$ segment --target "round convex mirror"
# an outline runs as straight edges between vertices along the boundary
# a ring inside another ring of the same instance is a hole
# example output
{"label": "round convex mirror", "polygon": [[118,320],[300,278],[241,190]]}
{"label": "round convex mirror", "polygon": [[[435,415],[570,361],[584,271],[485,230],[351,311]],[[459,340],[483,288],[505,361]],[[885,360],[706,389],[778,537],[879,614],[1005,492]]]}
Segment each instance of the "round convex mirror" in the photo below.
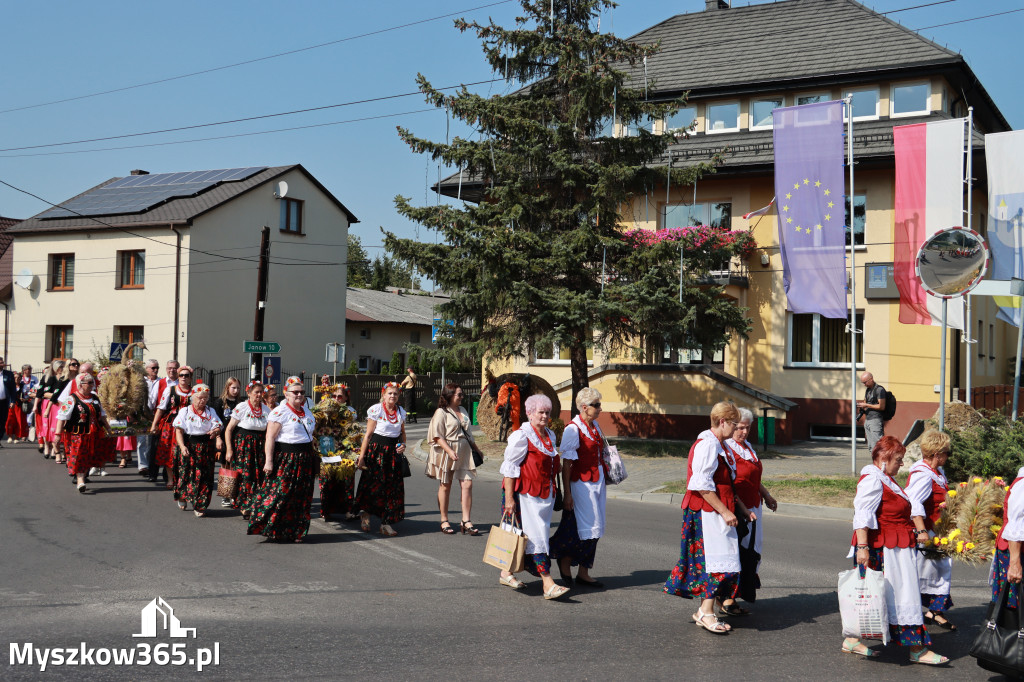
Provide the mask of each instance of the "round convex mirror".
{"label": "round convex mirror", "polygon": [[989,262],[989,252],[984,240],[977,232],[961,227],[952,227],[935,233],[923,244],[918,253],[916,267],[916,273],[924,289],[931,295],[946,298],[958,297],[966,294],[978,284],[986,273]]}

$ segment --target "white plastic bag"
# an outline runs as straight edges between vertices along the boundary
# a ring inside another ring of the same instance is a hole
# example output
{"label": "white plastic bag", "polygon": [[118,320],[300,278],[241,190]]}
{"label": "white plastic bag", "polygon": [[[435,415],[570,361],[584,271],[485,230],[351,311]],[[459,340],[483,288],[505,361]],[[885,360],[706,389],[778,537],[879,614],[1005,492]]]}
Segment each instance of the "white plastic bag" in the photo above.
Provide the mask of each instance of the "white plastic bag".
{"label": "white plastic bag", "polygon": [[838,596],[844,636],[873,640],[881,640],[883,645],[889,642],[889,627],[885,591],[885,584],[882,572],[866,569],[864,578],[860,577],[859,568],[854,568],[838,574]]}
{"label": "white plastic bag", "polygon": [[617,484],[622,483],[626,479],[628,475],[616,447],[610,445],[605,448],[604,455],[605,461],[607,465],[607,482],[610,484]]}

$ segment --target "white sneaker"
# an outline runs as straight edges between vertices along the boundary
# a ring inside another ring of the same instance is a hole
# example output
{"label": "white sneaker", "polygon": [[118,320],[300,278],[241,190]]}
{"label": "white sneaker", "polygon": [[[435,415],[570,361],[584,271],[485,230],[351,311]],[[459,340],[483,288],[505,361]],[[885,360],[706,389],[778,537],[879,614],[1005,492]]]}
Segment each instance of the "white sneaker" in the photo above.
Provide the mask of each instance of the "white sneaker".
{"label": "white sneaker", "polygon": [[7,442],[8,444],[12,444],[14,441],[13,437],[8,437]]}
{"label": "white sneaker", "polygon": [[98,474],[101,470],[95,467],[93,467],[89,470],[88,475],[91,476]]}
{"label": "white sneaker", "polygon": [[221,506],[224,507],[230,507],[232,506],[232,502],[231,500],[226,498],[222,498],[221,501]]}
{"label": "white sneaker", "polygon": [[107,476],[107,472],[105,468],[100,468],[99,471],[99,475],[103,477]]}

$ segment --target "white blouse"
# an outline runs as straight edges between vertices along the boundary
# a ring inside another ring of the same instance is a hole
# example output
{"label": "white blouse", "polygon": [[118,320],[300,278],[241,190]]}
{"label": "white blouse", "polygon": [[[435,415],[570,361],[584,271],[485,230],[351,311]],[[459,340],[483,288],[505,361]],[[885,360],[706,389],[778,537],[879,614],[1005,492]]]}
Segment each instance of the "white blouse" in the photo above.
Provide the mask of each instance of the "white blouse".
{"label": "white blouse", "polygon": [[[1024,541],[1024,482],[1020,482],[1012,487],[1006,507],[1007,522],[1002,531],[1002,538],[1007,541]],[[1024,466],[1017,471],[1016,478],[1024,478]]]}
{"label": "white blouse", "polygon": [[591,430],[596,431],[602,443],[605,437],[595,422],[589,431],[578,415],[569,423],[576,428],[566,428],[563,432],[562,438],[559,448],[560,453],[563,459],[568,460],[578,460],[578,450],[580,446],[580,434],[588,441],[594,442],[590,432]]}
{"label": "white blouse", "polygon": [[726,444],[730,447],[734,453],[739,455],[744,459],[751,462],[758,462],[759,460],[753,448],[747,440],[741,443],[732,438],[726,440]]}
{"label": "white blouse", "polygon": [[911,516],[926,516],[924,502],[932,495],[933,481],[939,483],[944,489],[949,486],[941,466],[937,474],[922,458],[911,467],[909,480],[905,491],[912,504]]}
{"label": "white blouse", "polygon": [[887,487],[899,496],[910,501],[906,493],[888,476],[878,467],[872,463],[864,467],[861,472],[862,477],[857,486],[857,490],[854,501],[854,510],[853,529],[866,528],[872,530],[878,530],[877,511],[883,496],[883,489]]}
{"label": "white blouse", "polygon": [[193,405],[179,411],[173,422],[174,427],[181,430],[187,435],[191,436],[207,434],[216,429],[222,428],[223,424],[213,409],[207,406],[201,415],[197,415]]}
{"label": "white blouse", "polygon": [[169,385],[163,390],[157,403],[157,409],[168,411],[171,406],[170,401],[171,393],[178,397],[188,397],[188,392],[183,393],[177,389],[177,383]]}
{"label": "white blouse", "polygon": [[281,429],[277,438],[277,442],[289,444],[298,444],[311,442],[315,424],[315,419],[311,412],[303,405],[303,415],[301,419],[294,413],[286,403],[282,403],[273,409],[267,418],[268,422],[273,422],[281,424]]}
{"label": "white blouse", "polygon": [[248,400],[245,400],[237,405],[230,416],[237,421],[237,427],[252,431],[266,431],[270,409],[267,405],[260,404],[261,409],[260,416],[254,416]]}
{"label": "white blouse", "polygon": [[[75,407],[75,402],[73,397],[69,396],[64,400],[60,401],[57,416],[57,420],[62,421],[68,421]],[[99,402],[94,396],[87,399],[82,399],[79,395],[79,400],[84,403],[91,403],[96,410],[98,416],[102,416],[106,413]]]}
{"label": "white blouse", "polygon": [[392,438],[401,436],[402,428],[406,419],[406,411],[401,406],[397,407],[397,414],[398,418],[396,423],[392,423],[388,421],[383,405],[380,402],[370,407],[367,412],[367,420],[372,420],[376,422],[374,433],[386,437]]}
{"label": "white blouse", "polygon": [[542,443],[529,421],[523,423],[519,429],[509,435],[507,446],[504,453],[504,459],[499,471],[503,475],[509,478],[519,478],[521,471],[520,465],[527,458],[529,442],[533,444],[535,448],[552,458],[557,456],[558,452],[554,445],[557,436],[549,429],[545,429],[552,445],[550,450]]}
{"label": "white blouse", "polygon": [[718,465],[718,455],[723,455],[730,469],[731,476],[735,476],[735,461],[731,453],[723,448],[720,439],[710,430],[706,430],[698,436],[698,443],[694,449],[691,474],[687,482],[687,490],[698,491],[716,491],[716,486],[714,478]]}

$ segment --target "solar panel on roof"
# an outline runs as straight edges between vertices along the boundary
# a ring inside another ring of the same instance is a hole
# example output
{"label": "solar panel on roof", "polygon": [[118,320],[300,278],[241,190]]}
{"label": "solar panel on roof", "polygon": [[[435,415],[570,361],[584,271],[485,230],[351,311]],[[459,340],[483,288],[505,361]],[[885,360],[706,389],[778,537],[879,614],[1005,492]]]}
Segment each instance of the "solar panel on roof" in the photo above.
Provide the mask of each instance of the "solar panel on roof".
{"label": "solar panel on roof", "polygon": [[40,219],[72,217],[80,215],[90,216],[140,213],[174,198],[195,196],[221,183],[244,180],[266,169],[266,166],[228,169],[140,175],[124,177],[40,214]]}

